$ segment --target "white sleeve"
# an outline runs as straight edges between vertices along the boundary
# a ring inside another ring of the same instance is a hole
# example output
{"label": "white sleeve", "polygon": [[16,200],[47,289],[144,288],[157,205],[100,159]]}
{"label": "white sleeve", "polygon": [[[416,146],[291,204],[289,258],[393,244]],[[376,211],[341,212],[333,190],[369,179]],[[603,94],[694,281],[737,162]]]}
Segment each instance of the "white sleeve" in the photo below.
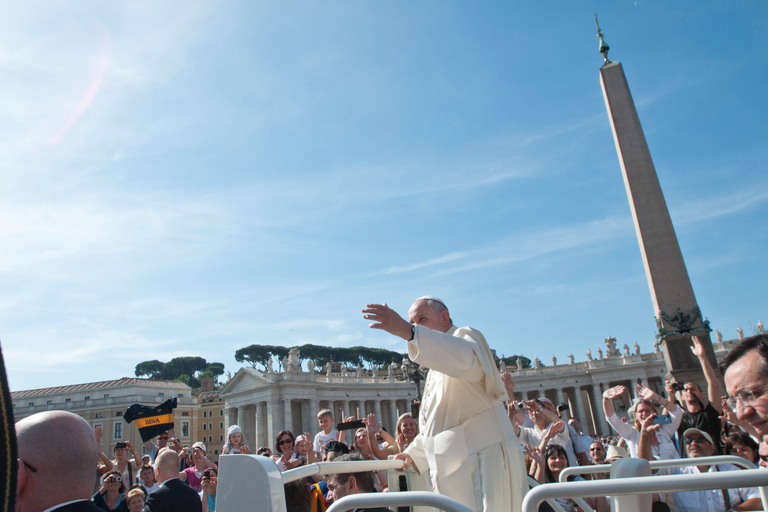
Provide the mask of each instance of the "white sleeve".
{"label": "white sleeve", "polygon": [[478,359],[476,352],[477,343],[470,339],[458,337],[436,331],[420,325],[414,325],[414,338],[407,343],[408,354],[411,359],[419,364],[455,378],[471,381],[479,381],[485,377],[485,373]]}
{"label": "white sleeve", "polygon": [[627,423],[624,423],[615,413],[610,417],[605,417],[608,422],[621,437],[628,441],[632,441],[636,443],[639,441],[639,433],[637,429]]}

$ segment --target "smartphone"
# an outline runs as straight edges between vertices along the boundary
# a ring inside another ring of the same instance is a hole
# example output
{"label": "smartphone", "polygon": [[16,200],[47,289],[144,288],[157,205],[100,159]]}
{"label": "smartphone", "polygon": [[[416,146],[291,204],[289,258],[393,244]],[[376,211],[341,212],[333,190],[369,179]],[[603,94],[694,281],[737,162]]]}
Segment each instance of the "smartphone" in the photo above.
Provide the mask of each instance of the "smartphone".
{"label": "smartphone", "polygon": [[340,431],[363,428],[366,426],[361,420],[355,420],[353,421],[343,422],[337,424],[337,430]]}
{"label": "smartphone", "polygon": [[663,415],[659,415],[655,416],[653,420],[653,424],[658,424],[656,425],[665,424],[670,424],[671,422],[671,418],[669,414],[665,414]]}
{"label": "smartphone", "polygon": [[203,474],[203,478],[211,479],[210,478],[211,473],[209,469],[207,469],[207,470],[205,470]]}

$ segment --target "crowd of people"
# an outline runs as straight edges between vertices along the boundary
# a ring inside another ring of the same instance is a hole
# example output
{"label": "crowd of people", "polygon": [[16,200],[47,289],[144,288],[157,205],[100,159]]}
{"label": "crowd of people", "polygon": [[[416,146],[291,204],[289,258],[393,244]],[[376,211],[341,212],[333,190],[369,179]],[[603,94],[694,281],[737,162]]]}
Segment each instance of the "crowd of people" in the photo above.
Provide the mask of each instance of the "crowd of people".
{"label": "crowd of people", "polygon": [[[703,343],[694,336],[692,351],[699,361],[706,380],[706,391],[694,382],[667,382],[662,393],[637,383],[629,420],[620,418],[614,408],[619,397],[627,395],[624,385],[605,390],[602,412],[618,436],[592,438],[583,431],[581,422],[544,397],[521,401],[509,400],[498,408],[493,402],[514,395],[515,382],[510,374],[497,372],[483,336],[470,328],[456,328],[440,299],[423,297],[414,302],[407,322],[385,305],[369,305],[364,313],[377,327],[406,339],[411,359],[426,361],[431,369],[427,379],[419,419],[405,413],[398,420],[394,435],[386,432],[373,414],[361,419],[344,417],[337,430],[331,410],[319,412],[317,435],[280,430],[273,445],[251,449],[240,426],[229,426],[222,456],[253,453],[270,458],[281,472],[319,461],[384,460],[392,455],[425,476],[432,489],[486,512],[518,510],[530,477],[543,486],[556,482],[567,467],[606,464],[622,458],[666,459],[697,458],[720,454],[734,455],[765,468],[768,462],[768,335],[745,338],[728,353],[719,366],[727,389],[720,388],[717,371],[709,364]],[[70,412],[50,411],[27,417],[16,424],[19,462],[17,510],[72,512],[80,511],[215,512],[218,468],[208,457],[204,442],[184,447],[170,430],[145,443],[142,457],[130,443],[116,443],[111,458],[101,452],[101,431]],[[322,512],[333,501],[353,493],[388,492],[388,476],[380,471],[307,477],[284,486],[289,511]],[[653,495],[653,511],[720,512],[762,509],[757,488],[746,487],[726,490],[692,491]],[[734,464],[702,464],[660,469],[659,474],[695,474],[741,470]],[[585,498],[588,506],[599,512],[610,510],[609,496]],[[568,512],[575,512],[581,503],[563,498],[558,504]],[[584,478],[609,479],[608,470]],[[545,512],[552,508],[546,503],[539,509]]]}

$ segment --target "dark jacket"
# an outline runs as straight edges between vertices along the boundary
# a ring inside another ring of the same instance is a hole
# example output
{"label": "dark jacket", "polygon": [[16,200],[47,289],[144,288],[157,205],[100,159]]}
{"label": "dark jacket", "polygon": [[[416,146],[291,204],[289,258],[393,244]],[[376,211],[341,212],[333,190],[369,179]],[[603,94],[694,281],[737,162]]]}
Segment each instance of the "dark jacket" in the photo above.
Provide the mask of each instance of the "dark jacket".
{"label": "dark jacket", "polygon": [[145,512],[202,512],[202,506],[200,496],[191,488],[177,478],[175,478],[165,482],[155,491],[150,494],[145,505]]}
{"label": "dark jacket", "polygon": [[65,506],[53,509],[53,512],[104,512],[100,508],[96,506],[93,502],[89,500],[84,500],[69,504]]}

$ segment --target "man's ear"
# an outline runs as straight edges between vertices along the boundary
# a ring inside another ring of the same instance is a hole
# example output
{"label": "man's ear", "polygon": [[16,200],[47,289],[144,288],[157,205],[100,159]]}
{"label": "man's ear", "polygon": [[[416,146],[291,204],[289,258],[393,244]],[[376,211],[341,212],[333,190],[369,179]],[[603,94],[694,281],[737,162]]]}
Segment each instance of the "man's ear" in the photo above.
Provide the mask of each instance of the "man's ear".
{"label": "man's ear", "polygon": [[450,319],[450,314],[448,310],[444,310],[440,312],[440,316],[441,322],[444,328],[447,330],[450,328],[452,323]]}
{"label": "man's ear", "polygon": [[359,492],[359,490],[357,482],[355,477],[354,476],[350,476],[347,481],[347,484],[349,491],[350,494],[357,493]]}
{"label": "man's ear", "polygon": [[28,476],[28,473],[21,459],[17,459],[17,466],[18,464],[17,473],[17,478],[16,501],[17,508],[18,510],[19,501],[23,490],[27,483],[26,481]]}

